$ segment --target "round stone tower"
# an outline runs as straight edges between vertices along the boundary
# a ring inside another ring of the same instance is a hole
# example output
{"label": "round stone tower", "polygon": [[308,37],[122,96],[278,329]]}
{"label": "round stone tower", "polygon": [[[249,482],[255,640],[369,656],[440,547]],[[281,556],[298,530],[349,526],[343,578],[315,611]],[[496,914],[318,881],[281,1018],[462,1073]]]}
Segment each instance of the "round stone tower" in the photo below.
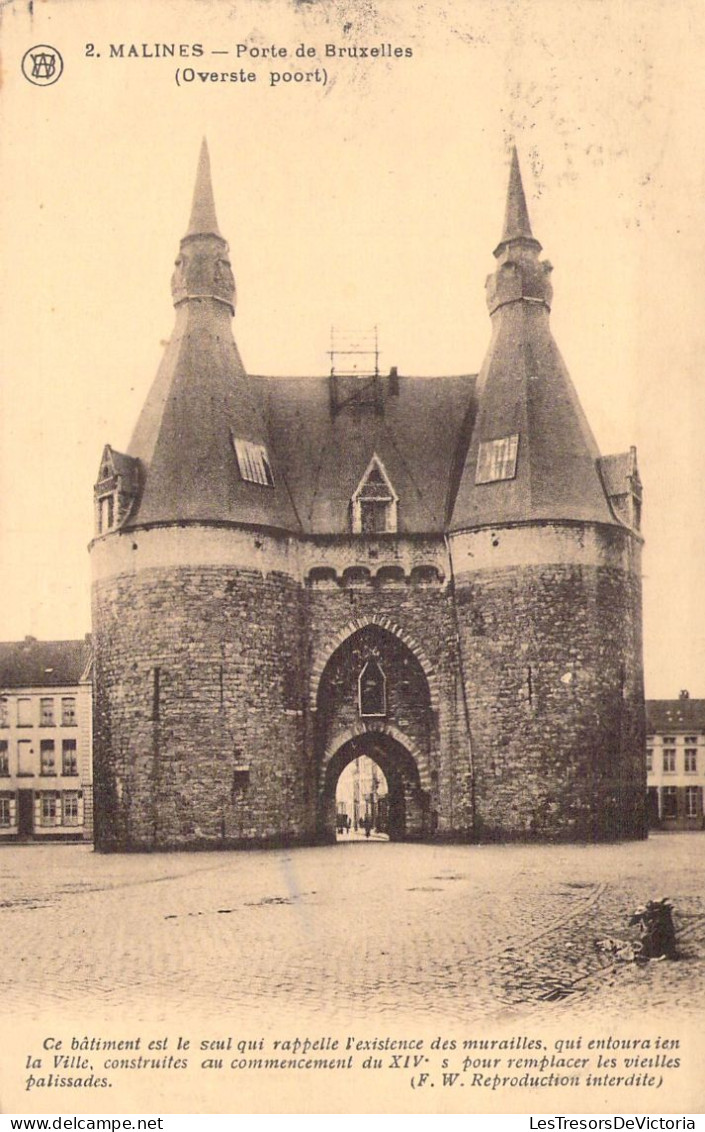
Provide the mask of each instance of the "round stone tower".
{"label": "round stone tower", "polygon": [[453,509],[449,537],[473,758],[475,829],[477,838],[537,837],[547,839],[600,840],[643,837],[645,792],[639,512],[641,493],[634,453],[601,458],[550,330],[551,271],[532,232],[517,157],[513,152],[504,233],[495,253],[498,266],[485,285],[492,324],[491,345],[478,379],[478,410]]}
{"label": "round stone tower", "polygon": [[290,541],[299,524],[274,459],[263,406],[245,372],[231,330],[236,294],[226,244],[217,227],[207,149],[203,143],[189,228],[181,243],[172,282],[177,324],[126,454],[105,448],[96,489],[96,536],[92,544],[95,691],[96,847],[105,850],[217,846],[310,839],[315,823],[315,798],[303,756],[302,711],[304,695],[295,658],[304,653],[297,557]]}

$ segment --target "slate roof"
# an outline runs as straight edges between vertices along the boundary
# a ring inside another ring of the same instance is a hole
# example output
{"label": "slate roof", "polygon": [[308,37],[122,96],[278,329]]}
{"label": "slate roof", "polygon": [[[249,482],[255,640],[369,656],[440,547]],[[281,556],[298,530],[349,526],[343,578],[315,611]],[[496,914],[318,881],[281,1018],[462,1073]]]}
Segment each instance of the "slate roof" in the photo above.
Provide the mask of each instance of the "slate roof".
{"label": "slate roof", "polygon": [[32,637],[27,637],[21,642],[0,642],[0,689],[40,687],[52,687],[78,684],[91,658],[91,640],[40,641]]}
{"label": "slate roof", "polygon": [[[373,454],[379,457],[399,498],[398,528],[401,533],[433,533],[512,521],[571,520],[616,523],[596,464],[600,455],[548,326],[549,268],[538,261],[540,245],[532,235],[516,151],[513,155],[502,243],[496,251],[499,263],[491,306],[494,328],[491,345],[480,376],[382,378],[384,394],[374,406],[356,395],[343,407],[332,403],[330,378],[251,377],[246,374],[231,332],[231,309],[220,274],[228,250],[217,229],[206,147],[202,148],[189,228],[177,266],[176,327],[128,448],[128,457],[140,460],[142,491],[124,526],[177,522],[234,522],[292,532],[335,535],[350,532],[350,500]],[[520,436],[516,476],[500,482],[475,484],[479,443],[515,434]],[[240,474],[234,440],[266,447],[275,485],[251,483]]]}
{"label": "slate roof", "polygon": [[513,146],[512,151],[509,181],[506,204],[502,238],[494,253],[496,257],[501,251],[506,243],[520,239],[531,242],[540,252],[541,246],[533,235],[521,176],[517,148]]}
{"label": "slate roof", "polygon": [[[547,311],[519,302],[506,307],[497,314],[501,321],[478,382],[479,412],[453,514],[452,529],[457,529],[510,522],[545,520],[577,520],[615,524],[596,466],[599,452],[569,376],[549,329]],[[519,438],[516,475],[511,479],[479,484],[475,483],[479,446],[482,442],[517,434]]]}
{"label": "slate roof", "polygon": [[599,466],[604,486],[608,495],[613,496],[627,494],[638,484],[638,475],[636,461],[636,450],[632,447],[629,452],[604,456],[600,458]]}
{"label": "slate roof", "polygon": [[[229,314],[221,305],[185,303],[178,310],[177,327],[141,414],[127,452],[142,462],[144,487],[137,505],[133,508],[126,526],[178,521],[220,521],[272,526],[293,531],[299,526],[271,443],[254,383],[246,375],[230,330]],[[272,458],[275,488],[265,487],[241,479],[233,442],[237,438],[266,445]]]}
{"label": "slate roof", "polygon": [[131,477],[134,469],[134,463],[130,458],[114,449],[111,449],[114,469],[116,474],[127,477]]}
{"label": "slate roof", "polygon": [[682,732],[691,732],[696,733],[705,731],[705,699],[682,698],[670,700],[646,700],[647,734],[664,734]]}
{"label": "slate roof", "polygon": [[214,234],[222,238],[218,225],[211,179],[210,163],[207,143],[204,137],[201,147],[190,217],[186,235],[190,236],[208,234]]}
{"label": "slate roof", "polygon": [[[597,467],[598,448],[550,329],[549,310],[552,293],[549,264],[539,260],[540,244],[533,237],[515,149],[512,160],[502,241],[494,251],[499,265],[487,282],[487,295],[493,326],[491,343],[478,379],[478,415],[453,511],[451,530],[460,530],[484,525],[545,520],[572,520],[615,524]],[[488,482],[476,480],[480,445],[518,435],[518,451],[515,474]]]}
{"label": "slate roof", "polygon": [[[328,377],[289,378],[249,377],[228,359],[227,344],[208,342],[210,365],[202,367],[203,336],[199,344],[181,344],[175,375],[164,392],[154,388],[129,448],[132,456],[139,456],[147,470],[143,494],[126,527],[169,521],[233,521],[311,534],[344,534],[350,531],[350,499],[373,455],[378,455],[399,498],[398,530],[407,533],[443,532],[474,414],[474,376],[398,377],[398,393],[386,396],[380,414],[370,405],[353,402],[332,415]],[[274,476],[273,489],[242,480],[233,446],[233,436],[266,444]]]}
{"label": "slate roof", "polygon": [[378,455],[399,498],[398,531],[406,533],[442,532],[445,527],[458,466],[462,461],[474,413],[474,376],[445,377],[398,377],[398,393],[384,395],[383,411],[378,414],[371,405],[351,403],[334,416],[330,409],[329,378],[253,378],[263,404],[276,460],[303,531],[318,535],[350,532],[350,501],[373,455]]}

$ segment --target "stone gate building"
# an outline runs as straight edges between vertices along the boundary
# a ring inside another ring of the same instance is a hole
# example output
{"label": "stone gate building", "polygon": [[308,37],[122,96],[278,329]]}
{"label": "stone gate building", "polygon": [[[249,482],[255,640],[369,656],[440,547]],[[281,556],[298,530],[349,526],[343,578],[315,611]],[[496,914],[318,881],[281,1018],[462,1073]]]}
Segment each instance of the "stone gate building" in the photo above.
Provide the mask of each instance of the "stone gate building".
{"label": "stone gate building", "polygon": [[247,375],[231,333],[236,294],[226,243],[218,228],[204,143],[190,221],[171,279],[177,324],[125,455],[105,446],[95,490],[96,536],[92,543],[95,680],[95,835],[100,850],[308,843],[334,838],[336,782],[350,760],[365,753],[376,761],[388,780],[390,833],[393,838],[600,840],[643,836],[645,791],[639,524],[642,495],[634,452],[601,458],[549,328],[552,271],[532,233],[516,153],[512,160],[504,229],[485,288],[493,335],[479,376],[417,378],[396,373],[288,379]]}

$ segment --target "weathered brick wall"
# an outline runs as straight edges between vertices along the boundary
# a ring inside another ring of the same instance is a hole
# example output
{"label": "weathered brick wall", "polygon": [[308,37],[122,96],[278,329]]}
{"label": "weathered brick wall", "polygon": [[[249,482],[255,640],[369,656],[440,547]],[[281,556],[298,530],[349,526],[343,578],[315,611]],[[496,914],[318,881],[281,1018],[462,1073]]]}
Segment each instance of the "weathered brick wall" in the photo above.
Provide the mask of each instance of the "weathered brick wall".
{"label": "weathered brick wall", "polygon": [[303,755],[303,713],[305,697],[298,660],[302,652],[299,587],[286,576],[214,567],[186,567],[179,569],[152,569],[99,582],[94,586],[96,845],[103,849],[234,844],[256,840],[308,839],[314,827],[314,791]]}
{"label": "weathered brick wall", "polygon": [[644,836],[645,779],[640,577],[636,573],[609,567],[566,562],[553,565],[517,566],[465,575],[456,595],[461,623],[475,773],[477,837],[481,839],[517,837],[596,840]]}

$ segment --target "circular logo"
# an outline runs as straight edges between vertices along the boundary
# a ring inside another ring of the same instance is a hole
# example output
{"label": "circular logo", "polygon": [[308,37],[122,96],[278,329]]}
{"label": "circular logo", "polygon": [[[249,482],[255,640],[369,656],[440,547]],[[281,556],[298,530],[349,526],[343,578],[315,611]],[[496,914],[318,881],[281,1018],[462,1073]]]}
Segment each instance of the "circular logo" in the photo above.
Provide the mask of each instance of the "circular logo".
{"label": "circular logo", "polygon": [[39,86],[48,86],[54,84],[61,76],[64,64],[60,52],[55,48],[46,44],[40,44],[32,47],[24,54],[21,66],[24,77],[33,84]]}

